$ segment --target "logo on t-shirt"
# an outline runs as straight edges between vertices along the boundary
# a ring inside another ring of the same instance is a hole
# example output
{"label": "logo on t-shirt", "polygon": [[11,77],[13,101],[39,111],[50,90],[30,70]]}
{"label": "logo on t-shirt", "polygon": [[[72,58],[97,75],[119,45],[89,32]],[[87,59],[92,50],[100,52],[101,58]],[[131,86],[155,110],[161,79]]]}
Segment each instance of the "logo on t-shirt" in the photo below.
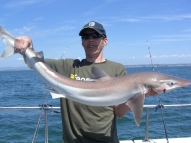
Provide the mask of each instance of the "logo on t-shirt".
{"label": "logo on t-shirt", "polygon": [[73,75],[75,74],[70,74],[70,78],[72,79],[84,81],[88,80],[90,78],[79,77],[77,74]]}

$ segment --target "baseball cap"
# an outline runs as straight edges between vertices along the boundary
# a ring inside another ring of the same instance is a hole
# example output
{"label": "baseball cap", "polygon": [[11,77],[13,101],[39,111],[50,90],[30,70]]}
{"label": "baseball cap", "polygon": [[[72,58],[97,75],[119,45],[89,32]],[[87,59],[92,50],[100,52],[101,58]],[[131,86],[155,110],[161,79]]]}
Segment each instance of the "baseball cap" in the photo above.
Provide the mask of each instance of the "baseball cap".
{"label": "baseball cap", "polygon": [[102,24],[99,23],[94,21],[92,21],[90,22],[85,25],[84,26],[80,32],[79,31],[79,36],[82,36],[85,29],[86,29],[90,28],[95,30],[101,35],[105,35],[106,37],[106,32]]}

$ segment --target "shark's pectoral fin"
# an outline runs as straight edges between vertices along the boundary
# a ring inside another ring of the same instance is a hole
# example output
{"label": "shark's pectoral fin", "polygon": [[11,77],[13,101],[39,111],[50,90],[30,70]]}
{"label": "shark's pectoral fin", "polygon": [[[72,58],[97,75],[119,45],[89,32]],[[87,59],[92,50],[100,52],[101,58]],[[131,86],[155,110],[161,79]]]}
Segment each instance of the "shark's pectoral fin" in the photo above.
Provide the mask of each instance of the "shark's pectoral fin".
{"label": "shark's pectoral fin", "polygon": [[50,92],[51,95],[53,99],[60,98],[66,98],[66,96],[62,94],[59,94],[56,90],[49,88],[44,88],[42,87],[43,90]]}
{"label": "shark's pectoral fin", "polygon": [[135,95],[127,101],[126,105],[129,106],[133,113],[135,121],[137,126],[139,126],[141,121],[142,116],[142,112],[143,108],[145,95],[141,94],[137,94]]}

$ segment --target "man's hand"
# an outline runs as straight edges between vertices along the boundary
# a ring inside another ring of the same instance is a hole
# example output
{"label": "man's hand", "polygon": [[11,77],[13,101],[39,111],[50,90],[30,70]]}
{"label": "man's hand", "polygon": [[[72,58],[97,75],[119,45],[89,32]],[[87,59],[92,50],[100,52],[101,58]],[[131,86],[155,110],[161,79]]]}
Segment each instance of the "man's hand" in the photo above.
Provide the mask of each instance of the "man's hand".
{"label": "man's hand", "polygon": [[32,41],[29,37],[25,36],[19,36],[21,37],[17,37],[15,40],[14,47],[14,52],[17,53],[18,53],[24,56],[25,52],[27,48],[30,48],[34,50],[33,46]]}
{"label": "man's hand", "polygon": [[159,93],[155,92],[152,88],[148,90],[148,91],[145,95],[145,97],[152,96],[154,96],[158,94]]}

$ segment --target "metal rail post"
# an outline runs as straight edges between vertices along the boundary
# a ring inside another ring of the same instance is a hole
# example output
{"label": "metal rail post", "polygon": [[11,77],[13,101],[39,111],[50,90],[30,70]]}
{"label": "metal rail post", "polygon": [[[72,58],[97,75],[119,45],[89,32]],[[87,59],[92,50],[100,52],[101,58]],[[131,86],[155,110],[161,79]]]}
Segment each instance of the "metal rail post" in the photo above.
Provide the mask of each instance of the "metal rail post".
{"label": "metal rail post", "polygon": [[44,111],[45,125],[45,143],[48,143],[48,111],[50,110],[45,109]]}
{"label": "metal rail post", "polygon": [[148,136],[149,132],[149,108],[146,108],[146,122],[145,133],[145,137],[144,142],[148,142],[149,140]]}

